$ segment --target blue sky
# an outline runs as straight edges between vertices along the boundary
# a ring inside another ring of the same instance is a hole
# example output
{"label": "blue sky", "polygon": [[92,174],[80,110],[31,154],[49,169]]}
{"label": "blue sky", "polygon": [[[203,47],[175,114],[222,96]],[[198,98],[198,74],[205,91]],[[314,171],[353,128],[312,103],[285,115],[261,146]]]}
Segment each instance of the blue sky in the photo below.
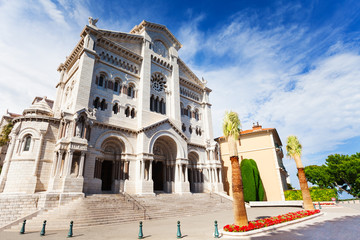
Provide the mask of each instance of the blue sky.
{"label": "blue sky", "polygon": [[[258,122],[265,127],[276,127],[284,145],[288,135],[294,134],[298,136],[303,146],[303,161],[305,165],[322,164],[328,155],[334,153],[350,154],[359,151],[360,129],[360,1],[313,1],[157,1],[74,1],[56,0],[6,1],[0,0],[0,56],[0,77],[0,115],[8,111],[19,112],[31,104],[33,97],[46,95],[53,99],[55,95],[55,86],[59,78],[56,68],[69,54],[79,39],[79,35],[89,16],[100,19],[97,25],[101,28],[127,32],[134,26],[145,20],[166,25],[184,46],[179,53],[181,58],[190,66],[199,77],[204,77],[208,82],[208,86],[213,89],[211,100],[213,104],[213,121],[215,138],[221,135],[221,120],[226,109],[238,112],[242,121],[243,129],[251,128],[253,122]],[[284,164],[290,173],[292,185],[298,186],[295,164],[284,157]]]}

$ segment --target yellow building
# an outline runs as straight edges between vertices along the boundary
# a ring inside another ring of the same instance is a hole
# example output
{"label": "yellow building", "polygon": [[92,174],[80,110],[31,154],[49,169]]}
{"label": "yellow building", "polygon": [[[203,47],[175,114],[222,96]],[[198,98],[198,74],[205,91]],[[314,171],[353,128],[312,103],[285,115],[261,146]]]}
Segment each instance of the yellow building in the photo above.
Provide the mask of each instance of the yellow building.
{"label": "yellow building", "polygon": [[[241,131],[238,143],[238,149],[239,163],[243,159],[253,159],[257,164],[265,192],[265,199],[268,201],[283,201],[285,200],[283,191],[287,189],[286,179],[288,174],[283,164],[282,158],[283,158],[282,144],[278,134],[275,128],[263,128],[258,124],[254,124],[253,128],[249,130]],[[220,153],[222,165],[222,174],[224,186],[224,191],[226,191],[228,195],[232,196],[231,185],[232,174],[228,145],[224,137],[220,137],[216,139],[220,146]]]}

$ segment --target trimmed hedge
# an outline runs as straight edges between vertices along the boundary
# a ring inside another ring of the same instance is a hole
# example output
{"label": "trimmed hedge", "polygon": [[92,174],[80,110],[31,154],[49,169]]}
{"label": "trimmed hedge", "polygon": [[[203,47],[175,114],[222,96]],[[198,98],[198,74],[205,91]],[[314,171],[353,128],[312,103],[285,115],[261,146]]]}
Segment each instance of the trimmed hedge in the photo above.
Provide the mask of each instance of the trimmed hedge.
{"label": "trimmed hedge", "polygon": [[[313,201],[331,201],[333,197],[337,199],[338,199],[336,189],[321,189],[317,187],[311,187],[313,188],[309,188],[311,197]],[[301,190],[286,190],[288,191],[284,191],[285,199],[288,200],[303,200]]]}
{"label": "trimmed hedge", "polygon": [[258,169],[256,162],[252,159],[243,159],[240,165],[241,173],[243,184],[244,199],[246,202],[253,201],[262,201],[264,200],[265,192],[263,186]]}

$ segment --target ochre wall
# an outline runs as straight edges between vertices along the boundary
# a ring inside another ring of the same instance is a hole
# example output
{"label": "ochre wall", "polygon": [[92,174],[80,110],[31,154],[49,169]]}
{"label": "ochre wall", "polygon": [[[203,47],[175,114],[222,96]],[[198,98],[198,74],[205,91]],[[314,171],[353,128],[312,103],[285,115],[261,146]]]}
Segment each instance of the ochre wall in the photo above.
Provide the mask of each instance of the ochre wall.
{"label": "ochre wall", "polygon": [[[272,133],[272,131],[262,131],[249,134],[240,135],[240,141],[238,141],[239,164],[242,159],[253,159],[256,161],[264,187],[267,201],[280,201],[284,200],[283,189],[283,184],[280,175],[280,170],[278,169],[277,158],[274,140]],[[224,190],[232,197],[231,184],[231,180],[232,176],[231,171],[231,165],[228,152],[229,152],[227,143],[224,138],[220,138],[220,148],[223,167],[223,174]]]}

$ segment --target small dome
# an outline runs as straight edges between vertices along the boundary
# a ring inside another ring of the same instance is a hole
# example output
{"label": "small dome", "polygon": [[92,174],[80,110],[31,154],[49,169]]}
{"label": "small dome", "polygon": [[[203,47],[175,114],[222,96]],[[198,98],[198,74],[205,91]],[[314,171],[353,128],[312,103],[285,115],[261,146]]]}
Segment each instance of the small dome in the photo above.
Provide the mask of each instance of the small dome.
{"label": "small dome", "polygon": [[28,108],[27,108],[23,111],[23,115],[40,115],[53,116],[53,113],[51,108],[46,101],[46,97],[43,97],[42,100],[35,102]]}

